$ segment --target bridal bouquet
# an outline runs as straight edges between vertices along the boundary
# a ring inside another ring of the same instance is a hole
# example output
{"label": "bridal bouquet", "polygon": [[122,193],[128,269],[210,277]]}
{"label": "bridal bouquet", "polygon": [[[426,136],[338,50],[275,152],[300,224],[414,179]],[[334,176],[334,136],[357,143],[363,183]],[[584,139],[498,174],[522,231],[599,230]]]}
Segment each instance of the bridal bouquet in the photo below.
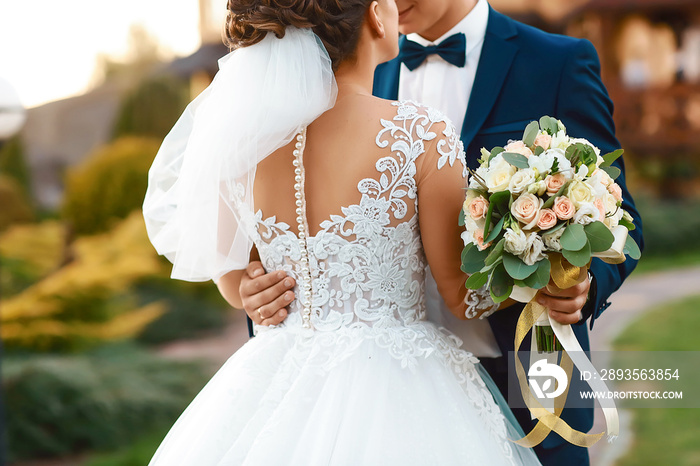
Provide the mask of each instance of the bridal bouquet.
{"label": "bridal bouquet", "polygon": [[[623,153],[623,149],[601,156],[599,149],[586,140],[569,137],[561,121],[545,116],[527,126],[522,139],[488,151],[483,148],[479,168],[471,173],[467,195],[460,217],[460,224],[465,226],[463,237],[466,246],[462,254],[462,269],[471,275],[466,283],[466,288],[477,289],[487,285],[494,302],[501,302],[510,297],[523,302],[531,301],[537,290],[546,286],[552,277],[557,283],[560,272],[574,269],[583,280],[591,257],[599,257],[607,262],[621,263],[625,254],[637,260],[641,251],[627,232],[635,228],[630,215],[622,209],[622,190],[615,180],[621,171],[611,164]],[[539,350],[553,350],[552,331],[545,329],[536,329]]]}

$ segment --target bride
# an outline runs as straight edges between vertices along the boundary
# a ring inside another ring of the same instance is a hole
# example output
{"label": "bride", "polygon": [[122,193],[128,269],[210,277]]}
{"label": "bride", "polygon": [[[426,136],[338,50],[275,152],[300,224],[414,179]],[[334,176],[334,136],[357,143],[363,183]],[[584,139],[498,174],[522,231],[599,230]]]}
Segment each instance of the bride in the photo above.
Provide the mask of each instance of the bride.
{"label": "bride", "polygon": [[173,261],[173,278],[216,281],[223,296],[235,307],[241,307],[238,284],[249,259],[261,260],[267,270],[284,270],[299,284],[286,321],[276,327],[257,327],[257,335],[230,358],[177,421],[154,456],[151,465],[473,465],[540,464],[533,453],[509,441],[521,436],[507,407],[471,354],[459,349],[459,340],[425,320],[424,271],[428,263],[451,312],[464,320],[497,310],[488,296],[466,290],[460,266],[461,241],[457,218],[463,202],[466,173],[462,146],[454,127],[441,113],[412,102],[389,102],[371,96],[374,67],[398,54],[398,14],[395,0],[229,0],[227,37],[236,50],[220,61],[220,70],[210,87],[191,103],[164,142],[151,169],[144,210],[149,236],[158,251]]}

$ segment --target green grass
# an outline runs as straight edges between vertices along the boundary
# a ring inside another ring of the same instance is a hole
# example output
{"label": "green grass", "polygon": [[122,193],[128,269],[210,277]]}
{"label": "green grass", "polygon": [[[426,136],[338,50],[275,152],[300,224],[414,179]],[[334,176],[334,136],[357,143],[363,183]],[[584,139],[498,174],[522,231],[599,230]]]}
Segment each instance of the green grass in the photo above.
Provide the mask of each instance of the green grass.
{"label": "green grass", "polygon": [[681,268],[700,266],[700,250],[691,250],[683,253],[677,253],[665,255],[647,255],[643,254],[634,272],[634,275],[664,271]]}
{"label": "green grass", "polygon": [[97,454],[79,466],[142,466],[147,465],[153,455],[161,442],[167,433],[168,429],[155,430],[144,435],[135,443],[121,449],[112,452]]}
{"label": "green grass", "polygon": [[[633,410],[634,443],[625,457],[618,461],[617,466],[651,466],[664,465],[687,466],[700,464],[700,409],[682,408],[667,409],[651,408],[639,408]],[[614,349],[628,351],[700,351],[700,340],[697,333],[700,328],[700,295],[680,301],[666,304],[650,312],[626,329],[614,342]]]}

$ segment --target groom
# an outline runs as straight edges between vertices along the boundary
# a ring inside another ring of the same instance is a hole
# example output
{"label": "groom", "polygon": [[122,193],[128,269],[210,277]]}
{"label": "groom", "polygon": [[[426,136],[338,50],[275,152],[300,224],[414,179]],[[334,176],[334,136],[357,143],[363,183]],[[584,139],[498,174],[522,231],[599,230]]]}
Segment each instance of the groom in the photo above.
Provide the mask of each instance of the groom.
{"label": "groom", "polygon": [[[521,139],[526,124],[544,115],[561,119],[572,137],[587,138],[605,154],[621,147],[615,137],[611,102],[601,81],[597,52],[588,41],[549,34],[517,22],[493,10],[485,0],[397,0],[401,33],[401,52],[398,58],[380,66],[375,75],[375,95],[392,100],[411,99],[442,110],[460,130],[469,168],[477,168],[480,149],[506,145],[509,139]],[[495,313],[486,321],[459,321],[442,308],[433,282],[428,280],[428,312],[430,320],[446,327],[464,340],[465,346],[479,357],[503,393],[507,394],[508,378],[506,357],[513,348],[516,323],[523,306],[515,305]],[[571,325],[583,349],[590,350],[586,320],[592,325],[609,304],[607,300],[634,268],[637,262],[629,259],[621,265],[608,265],[595,258],[590,267],[592,280],[562,291],[551,285],[538,296],[556,321]],[[284,307],[292,300],[294,281],[281,271],[265,274],[259,262],[252,262],[242,282],[240,291],[248,315],[258,324],[277,324],[287,316]],[[555,433],[534,449],[544,465],[589,465],[587,450],[567,443]],[[623,190],[623,208],[631,214],[637,227],[631,234],[641,247],[642,243],[640,218],[625,183],[623,161],[615,163],[624,173],[616,180]],[[561,417],[573,428],[586,432],[593,426],[593,408],[588,409],[565,409]],[[513,409],[526,434],[535,426],[527,411]],[[529,339],[522,347],[529,348]]]}

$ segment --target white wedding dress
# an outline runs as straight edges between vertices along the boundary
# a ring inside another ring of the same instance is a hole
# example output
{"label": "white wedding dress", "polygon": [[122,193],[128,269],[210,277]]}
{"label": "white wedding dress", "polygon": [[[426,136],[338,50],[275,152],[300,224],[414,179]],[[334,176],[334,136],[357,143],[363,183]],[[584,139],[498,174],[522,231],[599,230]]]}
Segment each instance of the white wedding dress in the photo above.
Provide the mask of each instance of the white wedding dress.
{"label": "white wedding dress", "polygon": [[[276,328],[256,327],[256,335],[228,360],[177,421],[152,459],[151,465],[350,465],[490,465],[539,464],[533,452],[519,447],[508,439],[522,436],[496,402],[477,369],[478,359],[460,348],[460,340],[425,320],[424,281],[426,262],[418,219],[417,167],[424,163],[430,171],[458,170],[466,177],[458,135],[440,113],[406,102],[397,104],[393,119],[383,120],[375,142],[385,155],[366,167],[371,176],[355,182],[356,203],[342,208],[311,230],[306,222],[306,207],[315,201],[304,196],[303,140],[296,160],[299,225],[289,225],[259,211],[254,212],[240,199],[233,199],[248,234],[252,237],[266,270],[284,270],[297,281],[296,300],[290,304],[288,318]],[[494,304],[486,297],[474,292],[470,297],[471,311],[482,313]],[[440,156],[421,162],[427,144],[434,144]],[[445,130],[434,131],[439,122]]]}

